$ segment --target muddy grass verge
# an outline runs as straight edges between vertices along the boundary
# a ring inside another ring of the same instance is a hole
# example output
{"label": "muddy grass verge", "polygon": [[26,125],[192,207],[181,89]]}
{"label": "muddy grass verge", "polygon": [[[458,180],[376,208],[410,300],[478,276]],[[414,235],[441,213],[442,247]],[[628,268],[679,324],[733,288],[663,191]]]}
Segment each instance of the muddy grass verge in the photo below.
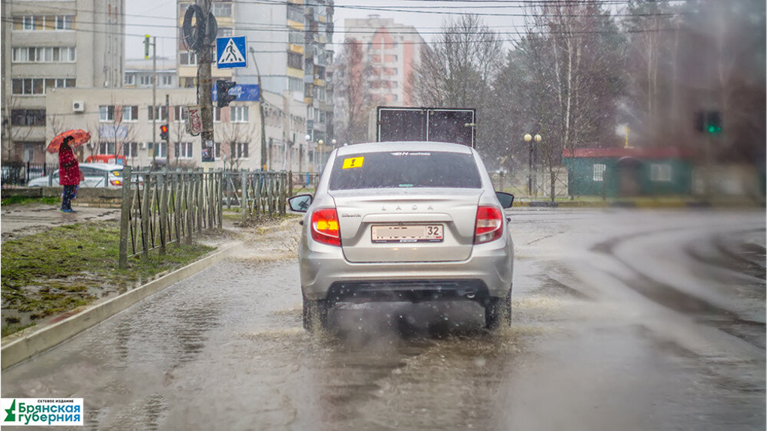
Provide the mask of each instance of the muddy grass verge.
{"label": "muddy grass verge", "polygon": [[31,326],[44,319],[61,314],[100,299],[118,295],[136,287],[159,275],[187,265],[216,248],[198,244],[167,247],[166,255],[160,256],[157,251],[150,252],[149,262],[143,263],[136,259],[129,259],[129,267],[124,270],[118,269],[119,225],[118,221],[98,221],[57,227],[46,231],[3,243],[1,256],[2,276],[2,337]]}
{"label": "muddy grass verge", "polygon": [[48,205],[56,205],[61,203],[61,198],[57,197],[37,197],[15,196],[11,196],[6,198],[1,198],[0,205],[4,206],[13,205],[23,205],[37,203]]}

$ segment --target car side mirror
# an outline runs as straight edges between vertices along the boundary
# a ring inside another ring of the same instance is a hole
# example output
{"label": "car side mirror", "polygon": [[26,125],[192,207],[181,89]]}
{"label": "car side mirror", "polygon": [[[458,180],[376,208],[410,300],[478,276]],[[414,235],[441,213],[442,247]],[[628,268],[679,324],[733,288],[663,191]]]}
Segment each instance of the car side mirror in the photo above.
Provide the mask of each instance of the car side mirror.
{"label": "car side mirror", "polygon": [[292,197],[288,199],[290,209],[295,212],[306,212],[311,204],[313,199],[312,195],[307,194],[303,194]]}
{"label": "car side mirror", "polygon": [[514,199],[514,195],[509,193],[501,192],[496,192],[497,199],[498,199],[504,209],[511,208],[513,205]]}

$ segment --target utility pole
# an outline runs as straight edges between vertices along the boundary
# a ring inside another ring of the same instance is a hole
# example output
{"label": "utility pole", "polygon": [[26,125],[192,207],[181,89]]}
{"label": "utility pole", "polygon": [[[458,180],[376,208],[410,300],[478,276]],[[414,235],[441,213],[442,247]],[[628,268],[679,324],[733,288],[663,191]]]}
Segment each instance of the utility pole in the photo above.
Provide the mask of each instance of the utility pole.
{"label": "utility pole", "polygon": [[[268,164],[268,156],[265,132],[265,119],[263,105],[264,105],[263,90],[261,79],[261,77],[255,55],[255,49],[251,46],[249,50],[251,53],[257,74],[257,81],[259,89],[259,109],[261,129],[261,157],[262,171],[267,170]],[[271,163],[269,163],[269,167],[271,168]]]}
{"label": "utility pole", "polygon": [[166,170],[168,166],[170,159],[169,155],[170,149],[170,115],[169,96],[170,95],[166,94],[165,102],[166,110],[166,123],[168,127],[167,137],[166,142]]}
{"label": "utility pole", "polygon": [[[212,149],[214,140],[213,117],[212,94],[212,82],[211,64],[212,60],[210,43],[205,42],[197,52],[198,60],[198,93],[197,95],[198,103],[201,107],[201,118],[202,124],[201,145]],[[210,29],[208,25],[211,11],[211,0],[196,0],[197,5],[201,7],[204,16],[205,30],[204,40],[208,40],[208,33]]]}
{"label": "utility pole", "polygon": [[153,135],[152,158],[152,165],[153,169],[156,166],[155,161],[156,163],[157,145],[158,145],[156,137],[157,130],[156,125],[156,121],[159,114],[156,104],[157,75],[156,70],[156,37],[153,37],[152,47],[153,49],[153,73],[152,77],[153,83],[153,98],[152,102],[153,122],[152,127]]}

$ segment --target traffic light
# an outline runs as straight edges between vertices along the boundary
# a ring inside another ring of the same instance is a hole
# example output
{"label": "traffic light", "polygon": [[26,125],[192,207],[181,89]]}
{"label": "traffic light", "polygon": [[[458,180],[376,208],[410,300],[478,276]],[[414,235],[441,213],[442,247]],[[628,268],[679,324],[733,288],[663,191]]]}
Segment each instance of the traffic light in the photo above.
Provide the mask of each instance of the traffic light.
{"label": "traffic light", "polygon": [[722,132],[722,117],[720,111],[697,111],[695,118],[695,130],[701,132],[709,134],[718,134]]}
{"label": "traffic light", "polygon": [[230,102],[234,101],[238,97],[235,95],[231,95],[228,93],[230,89],[236,85],[236,82],[232,81],[216,80],[217,100],[217,107],[224,107],[228,106]]}
{"label": "traffic light", "polygon": [[161,140],[168,141],[169,138],[168,129],[169,131],[168,126],[167,124],[164,124],[160,126],[160,136]]}

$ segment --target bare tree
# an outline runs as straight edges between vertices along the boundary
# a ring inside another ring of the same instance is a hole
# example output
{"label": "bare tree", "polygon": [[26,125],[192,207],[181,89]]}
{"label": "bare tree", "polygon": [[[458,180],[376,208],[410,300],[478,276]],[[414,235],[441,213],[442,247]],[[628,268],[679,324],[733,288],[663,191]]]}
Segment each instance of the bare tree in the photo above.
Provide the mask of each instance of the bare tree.
{"label": "bare tree", "polygon": [[372,67],[370,62],[365,61],[361,42],[354,39],[346,39],[343,48],[341,55],[337,57],[338,68],[334,75],[335,85],[335,93],[338,97],[339,111],[345,113],[334,117],[337,122],[335,126],[336,134],[342,141],[351,143],[364,142],[367,138],[367,126],[368,114],[373,105],[373,98],[368,87],[368,78],[371,74]]}
{"label": "bare tree", "polygon": [[259,137],[260,131],[255,122],[241,123],[233,122],[217,124],[215,128],[216,141],[220,143],[221,147],[221,155],[224,160],[225,168],[232,170],[240,169],[244,158],[238,156],[238,145],[247,145],[249,157],[251,153],[256,154],[252,152],[257,149],[252,144],[256,142],[260,142]]}

